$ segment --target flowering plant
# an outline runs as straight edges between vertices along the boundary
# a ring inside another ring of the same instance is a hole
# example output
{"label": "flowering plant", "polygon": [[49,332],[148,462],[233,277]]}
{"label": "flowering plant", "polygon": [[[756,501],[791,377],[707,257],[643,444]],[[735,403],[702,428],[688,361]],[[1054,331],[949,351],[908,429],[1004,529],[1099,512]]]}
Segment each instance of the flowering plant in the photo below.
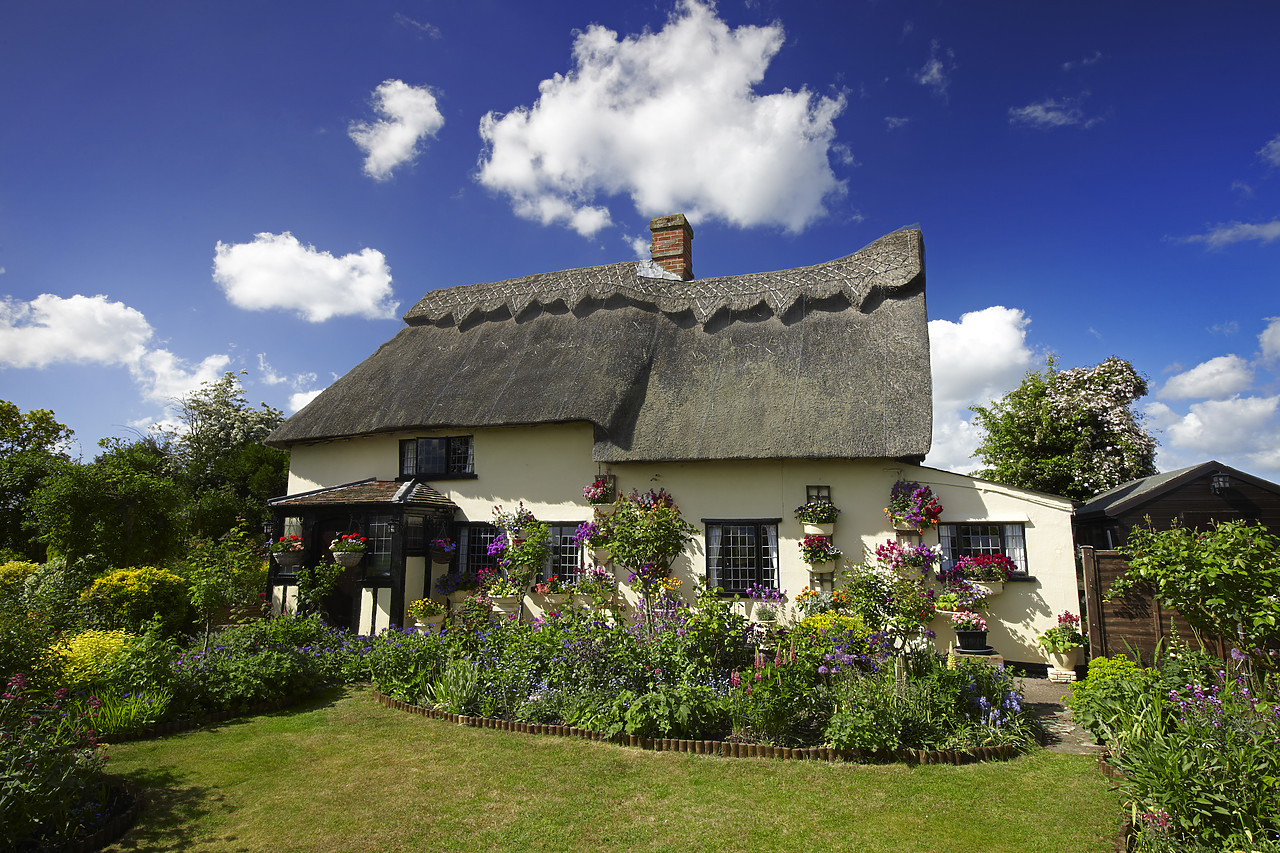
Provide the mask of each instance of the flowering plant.
{"label": "flowering plant", "polygon": [[823,591],[810,589],[807,585],[793,600],[804,617],[827,611],[843,611],[849,609],[852,605],[852,598],[846,590]]}
{"label": "flowering plant", "polygon": [[524,593],[524,589],[511,579],[504,577],[498,577],[489,583],[486,591],[489,597],[503,597],[522,596]]}
{"label": "flowering plant", "polygon": [[927,625],[935,616],[937,607],[934,590],[925,586],[924,581],[918,578],[898,577],[891,582],[889,606],[891,623],[900,628],[910,630],[922,625]]}
{"label": "flowering plant", "polygon": [[909,524],[922,533],[925,527],[935,526],[943,508],[928,486],[921,486],[918,482],[902,480],[897,480],[892,488],[888,506],[884,508],[884,512],[894,525]]}
{"label": "flowering plant", "polygon": [[590,504],[596,505],[612,503],[616,496],[616,488],[614,478],[610,475],[598,475],[591,484],[584,488],[583,494]]}
{"label": "flowering plant", "polygon": [[591,566],[581,574],[574,588],[575,593],[584,596],[602,599],[610,599],[616,593],[618,586],[617,580],[609,570],[601,567]]}
{"label": "flowering plant", "polygon": [[747,590],[747,596],[755,603],[752,612],[752,616],[755,621],[763,621],[776,620],[780,611],[787,601],[786,591],[751,583]]}
{"label": "flowering plant", "polygon": [[1062,653],[1082,646],[1085,639],[1084,635],[1080,632],[1080,618],[1069,611],[1063,611],[1057,618],[1057,625],[1045,631],[1037,640],[1037,644],[1050,653]]}
{"label": "flowering plant", "polygon": [[966,612],[954,613],[951,617],[953,630],[962,631],[975,631],[986,632],[988,628],[986,621],[976,613]]}
{"label": "flowering plant", "polygon": [[842,551],[835,546],[829,537],[818,535],[807,535],[800,544],[801,555],[804,562],[813,565],[834,561],[843,556]]}
{"label": "flowering plant", "polygon": [[576,545],[596,548],[604,546],[607,540],[603,530],[593,522],[587,521],[579,525],[576,529],[573,539]]}
{"label": "flowering plant", "polygon": [[811,524],[831,524],[836,522],[840,510],[828,501],[814,500],[795,509],[795,516],[800,522]]}
{"label": "flowering plant", "polygon": [[330,543],[330,550],[334,552],[363,552],[366,547],[366,537],[361,536],[357,533],[351,533],[347,534],[342,534]]}
{"label": "flowering plant", "polygon": [[445,574],[435,581],[434,588],[438,594],[447,595],[456,592],[474,590],[478,588],[479,582],[476,576],[469,572],[454,572]]}
{"label": "flowering plant", "polygon": [[428,546],[430,550],[438,551],[448,554],[452,554],[458,547],[450,537],[442,537],[430,541]]}
{"label": "flowering plant", "polygon": [[444,611],[443,606],[429,598],[422,598],[413,602],[407,609],[407,614],[410,618],[419,619],[425,619],[441,615]]}
{"label": "flowering plant", "polygon": [[1006,581],[1018,569],[1011,559],[1002,554],[980,554],[975,556],[961,557],[952,568],[938,573],[939,582],[949,585],[960,579],[975,581],[996,582]]}
{"label": "flowering plant", "polygon": [[571,587],[562,581],[558,575],[554,575],[541,582],[535,584],[534,589],[539,595],[560,594],[566,593],[571,591]]}
{"label": "flowering plant", "polygon": [[521,500],[517,509],[513,511],[504,511],[500,504],[493,507],[493,524],[502,530],[514,532],[520,530],[537,520],[531,511],[524,507]]}
{"label": "flowering plant", "polygon": [[304,550],[304,544],[302,538],[297,535],[290,535],[288,536],[281,536],[278,541],[272,543],[267,547],[271,553],[300,552]]}
{"label": "flowering plant", "polygon": [[990,597],[986,590],[978,587],[963,578],[955,578],[937,598],[937,607],[942,610],[975,612],[985,609],[988,605]]}
{"label": "flowering plant", "polygon": [[905,547],[895,539],[889,539],[875,548],[876,559],[882,566],[901,573],[916,571],[926,574],[942,559],[941,546],[927,546],[923,544]]}

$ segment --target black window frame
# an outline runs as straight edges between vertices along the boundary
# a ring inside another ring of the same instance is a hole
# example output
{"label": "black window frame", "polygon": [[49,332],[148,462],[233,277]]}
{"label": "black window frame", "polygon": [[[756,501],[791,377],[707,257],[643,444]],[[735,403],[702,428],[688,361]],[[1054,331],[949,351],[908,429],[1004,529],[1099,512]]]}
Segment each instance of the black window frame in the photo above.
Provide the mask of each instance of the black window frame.
{"label": "black window frame", "polygon": [[[457,435],[453,436],[430,436],[399,440],[398,471],[397,481],[403,481],[417,478],[446,479],[462,479],[475,478],[474,463],[474,435]],[[443,442],[443,448],[437,453],[423,453],[427,442]],[[433,458],[444,458],[444,469],[428,469],[425,462]],[[407,470],[411,458],[413,462],[412,471]]]}
{"label": "black window frame", "polygon": [[[704,529],[704,576],[709,587],[719,587],[724,595],[744,594],[753,584],[776,590],[780,589],[781,562],[780,543],[778,537],[782,518],[731,519],[725,518],[703,518],[702,522]],[[723,569],[713,572],[712,559],[719,559],[721,555],[713,555],[711,544],[711,528],[720,528],[722,543],[726,527],[754,527],[754,565],[748,569],[752,574],[739,585],[731,586],[724,584]],[[774,547],[774,566],[770,569],[764,565],[768,543],[766,528],[772,528]],[[772,578],[767,577],[771,570]]]}

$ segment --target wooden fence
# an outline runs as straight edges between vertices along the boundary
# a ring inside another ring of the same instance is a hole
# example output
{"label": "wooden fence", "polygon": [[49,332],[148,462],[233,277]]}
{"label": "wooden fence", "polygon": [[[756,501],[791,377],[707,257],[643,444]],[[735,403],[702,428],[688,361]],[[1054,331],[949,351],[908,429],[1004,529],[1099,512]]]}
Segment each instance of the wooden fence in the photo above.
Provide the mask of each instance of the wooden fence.
{"label": "wooden fence", "polygon": [[1151,665],[1158,643],[1166,643],[1174,632],[1181,641],[1202,647],[1221,658],[1225,656],[1228,648],[1219,637],[1197,638],[1190,626],[1177,610],[1154,600],[1149,590],[1136,588],[1124,597],[1109,601],[1103,600],[1112,582],[1126,571],[1128,566],[1118,550],[1098,550],[1084,545],[1082,552],[1090,658],[1120,654],[1137,655],[1144,664]]}

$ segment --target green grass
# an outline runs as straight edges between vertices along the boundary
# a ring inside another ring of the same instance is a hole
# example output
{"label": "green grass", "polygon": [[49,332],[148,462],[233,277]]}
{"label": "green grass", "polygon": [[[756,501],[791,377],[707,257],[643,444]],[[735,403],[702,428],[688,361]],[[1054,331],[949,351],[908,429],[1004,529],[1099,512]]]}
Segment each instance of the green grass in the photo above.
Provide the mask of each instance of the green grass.
{"label": "green grass", "polygon": [[632,851],[846,850],[965,853],[1109,850],[1120,820],[1118,797],[1098,772],[1091,757],[1040,752],[1014,761],[960,766],[862,766],[710,757],[636,750],[607,744],[467,728],[388,709],[374,703],[366,689],[333,692],[293,710],[226,723],[207,730],[111,747],[108,769],[147,788],[150,803],[135,829],[109,850],[274,851],[413,851],[588,850],[623,848]]}

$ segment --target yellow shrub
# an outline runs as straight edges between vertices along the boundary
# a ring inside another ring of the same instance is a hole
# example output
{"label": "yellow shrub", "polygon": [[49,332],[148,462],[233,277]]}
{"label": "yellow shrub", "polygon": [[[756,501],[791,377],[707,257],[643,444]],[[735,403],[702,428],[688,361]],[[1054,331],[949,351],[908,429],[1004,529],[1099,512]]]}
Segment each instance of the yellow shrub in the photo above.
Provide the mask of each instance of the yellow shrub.
{"label": "yellow shrub", "polygon": [[15,560],[0,564],[0,600],[16,600],[21,593],[28,576],[39,567],[36,563]]}
{"label": "yellow shrub", "polygon": [[161,617],[167,630],[174,631],[182,627],[187,621],[189,609],[187,580],[166,570],[152,567],[140,567],[113,571],[97,579],[83,596],[108,623],[136,630],[146,621],[157,615]]}
{"label": "yellow shrub", "polygon": [[110,631],[88,630],[65,640],[52,650],[62,661],[64,686],[73,691],[92,687],[104,680],[105,675],[124,655],[138,636],[124,631]]}
{"label": "yellow shrub", "polygon": [[795,629],[801,636],[814,636],[822,632],[834,639],[842,639],[846,631],[853,631],[856,639],[863,639],[871,633],[858,616],[841,614],[834,611],[824,611],[804,618]]}

